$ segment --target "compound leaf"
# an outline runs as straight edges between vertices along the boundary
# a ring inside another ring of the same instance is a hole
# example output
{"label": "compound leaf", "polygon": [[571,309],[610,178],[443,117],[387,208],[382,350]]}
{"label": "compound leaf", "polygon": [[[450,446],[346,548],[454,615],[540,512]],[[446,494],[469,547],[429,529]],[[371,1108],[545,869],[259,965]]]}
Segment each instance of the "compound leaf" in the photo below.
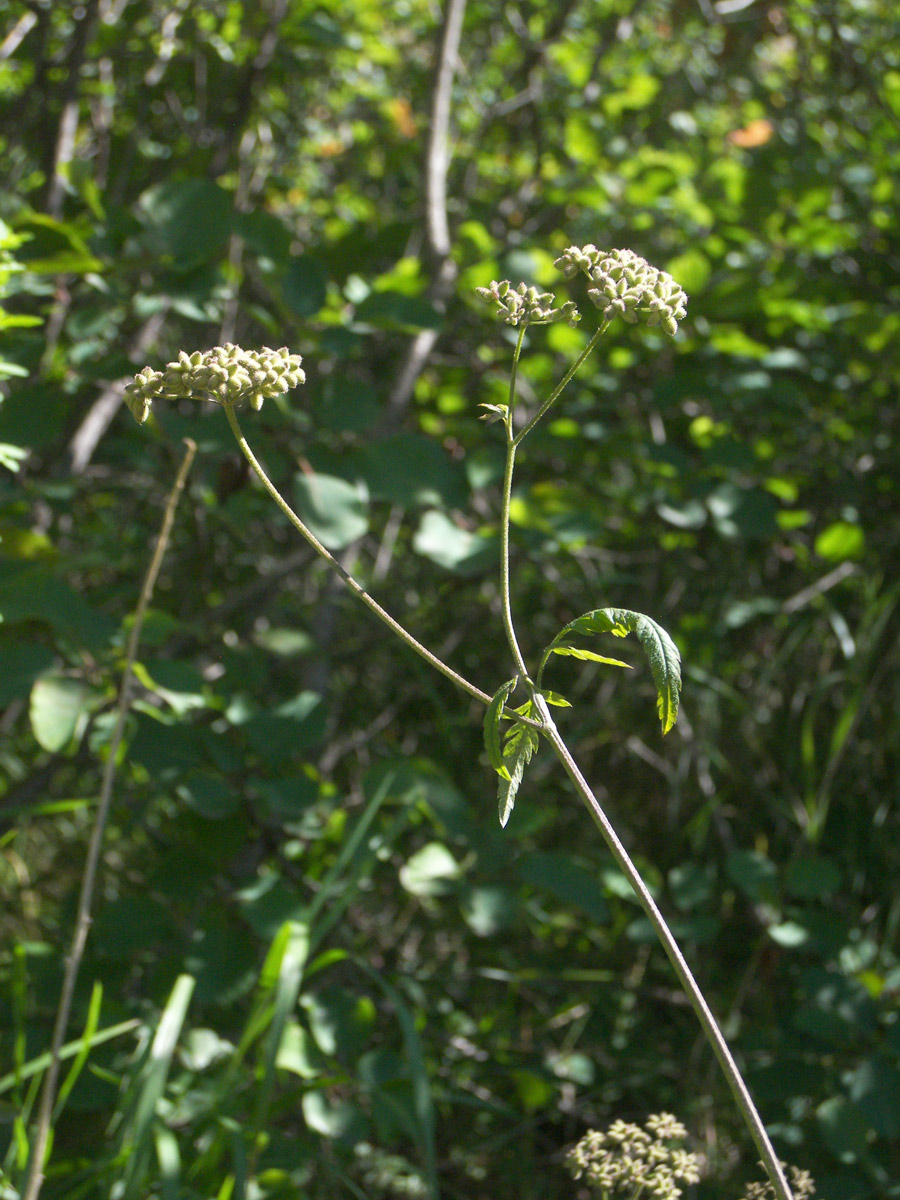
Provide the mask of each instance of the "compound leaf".
{"label": "compound leaf", "polygon": [[501,778],[498,790],[499,818],[501,827],[505,827],[513,810],[517,793],[525,770],[539,744],[539,735],[533,727],[519,724],[510,731],[503,749],[503,761],[508,773],[507,778]]}
{"label": "compound leaf", "polygon": [[541,672],[551,654],[563,655],[621,666],[627,665],[569,645],[572,636],[609,633],[622,638],[633,631],[647,654],[657,693],[657,707],[663,734],[667,733],[675,723],[678,711],[681,686],[681,663],[679,651],[666,631],[646,615],[626,610],[609,608],[593,610],[568,623],[545,650],[541,662]]}
{"label": "compound leaf", "polygon": [[504,780],[511,780],[510,774],[504,761],[500,733],[500,721],[505,702],[518,680],[518,675],[503,684],[496,692],[486,712],[484,720],[484,736],[485,748],[491,765]]}

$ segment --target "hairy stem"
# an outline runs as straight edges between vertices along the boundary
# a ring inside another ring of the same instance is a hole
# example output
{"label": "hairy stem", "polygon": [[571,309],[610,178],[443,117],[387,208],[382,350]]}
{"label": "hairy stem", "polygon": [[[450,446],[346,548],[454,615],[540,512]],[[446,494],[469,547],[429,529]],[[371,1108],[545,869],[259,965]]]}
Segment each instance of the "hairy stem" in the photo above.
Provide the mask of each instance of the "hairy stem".
{"label": "hairy stem", "polygon": [[675,971],[726,1079],[747,1127],[754,1141],[778,1200],[793,1200],[792,1194],[758,1111],[716,1020],[676,940],[638,870],[632,861],[605,812],[585,779],[555,724],[546,701],[539,694],[535,697],[537,709],[543,721],[543,731],[563,767],[594,820],[619,867],[631,885]]}
{"label": "hairy stem", "polygon": [[518,433],[513,441],[516,446],[523,440],[556,401],[583,363],[591,353],[608,326],[609,322],[605,320],[591,338],[586,347],[567,371],[560,382],[538,411]]}
{"label": "hairy stem", "polygon": [[255,456],[242,432],[235,413],[233,404],[224,404],[224,408],[233,433],[243,454],[265,489],[293,526],[316,552],[336,573],[347,587],[385,624],[409,647],[447,678],[471,696],[487,705],[491,703],[491,697],[471,683],[430,651],[368,594],[359,582],[351,576],[323,544],[316,537],[286,501],[272,482]]}
{"label": "hairy stem", "polygon": [[502,489],[500,530],[501,546],[501,589],[502,617],[505,634],[518,671],[524,680],[528,680],[528,671],[517,640],[512,617],[510,591],[509,537],[511,493],[517,443],[513,433],[512,421],[516,398],[516,384],[517,370],[526,328],[524,323],[520,328],[514,353],[510,379],[508,408],[504,424],[507,437],[506,456]]}
{"label": "hairy stem", "polygon": [[168,543],[176,509],[197,448],[193,440],[185,439],[186,453],[167,501],[162,524],[152,559],[141,590],[128,643],[116,711],[116,720],[105,763],[97,812],[89,844],[80,893],[72,945],[66,959],[64,977],[52,1035],[49,1064],[44,1083],[29,1163],[29,1172],[22,1200],[38,1200],[44,1177],[44,1160],[46,1156],[61,1061],[61,1053],[70,1014],[74,992],[91,922],[91,909],[104,833],[112,798],[119,749],[129,711],[132,675],[144,619]]}

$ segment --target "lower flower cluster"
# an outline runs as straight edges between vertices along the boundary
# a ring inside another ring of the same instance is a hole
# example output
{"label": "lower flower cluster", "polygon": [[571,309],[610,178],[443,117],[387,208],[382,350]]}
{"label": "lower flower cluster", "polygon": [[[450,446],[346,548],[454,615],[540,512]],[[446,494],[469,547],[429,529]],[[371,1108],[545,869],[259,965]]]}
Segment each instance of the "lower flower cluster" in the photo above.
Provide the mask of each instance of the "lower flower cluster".
{"label": "lower flower cluster", "polygon": [[682,1141],[688,1135],[684,1125],[668,1112],[649,1116],[642,1127],[618,1119],[605,1132],[590,1130],[567,1156],[567,1165],[575,1180],[581,1180],[604,1195],[630,1197],[637,1195],[658,1200],[677,1200],[683,1193],[678,1183],[692,1184],[700,1181],[699,1160],[696,1155],[670,1143]]}
{"label": "lower flower cluster", "polygon": [[189,355],[183,351],[160,371],[145,367],[125,388],[124,401],[140,424],[147,419],[153,401],[159,398],[173,399],[197,397],[226,405],[247,401],[256,411],[262,407],[264,399],[282,394],[306,381],[299,355],[290,353],[286,347],[276,350],[265,347],[257,351],[246,351],[230,342],[203,352],[197,351]]}

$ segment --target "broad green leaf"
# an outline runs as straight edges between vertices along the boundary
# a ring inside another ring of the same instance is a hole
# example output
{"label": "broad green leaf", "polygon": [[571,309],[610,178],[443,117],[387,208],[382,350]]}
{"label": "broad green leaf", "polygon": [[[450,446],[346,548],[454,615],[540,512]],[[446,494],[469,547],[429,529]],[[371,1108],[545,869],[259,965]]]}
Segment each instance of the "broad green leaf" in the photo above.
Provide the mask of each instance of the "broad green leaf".
{"label": "broad green leaf", "polygon": [[828,561],[836,562],[861,558],[865,549],[865,535],[861,526],[845,521],[837,521],[827,526],[815,539],[814,548],[816,554]]}
{"label": "broad green leaf", "polygon": [[138,217],[146,227],[148,245],[153,252],[171,257],[173,269],[184,272],[217,257],[224,249],[231,229],[232,199],[224,189],[208,179],[194,178],[179,180],[167,180],[151,187],[140,196],[136,209]]}
{"label": "broad green leaf", "polygon": [[479,937],[489,937],[509,926],[515,918],[519,907],[517,898],[512,888],[502,884],[474,886],[464,890],[461,907],[462,914],[469,928]]}
{"label": "broad green leaf", "polygon": [[563,903],[577,906],[597,925],[609,923],[610,911],[602,883],[589,871],[573,861],[571,855],[554,852],[533,853],[521,860],[517,867],[517,875],[524,882],[550,891]]}
{"label": "broad green leaf", "polygon": [[426,300],[392,291],[371,293],[356,306],[356,321],[361,323],[389,329],[439,329],[442,323],[442,315]]}
{"label": "broad green leaf", "polygon": [[446,895],[456,889],[456,882],[460,874],[460,866],[447,847],[440,843],[430,842],[412,855],[399,872],[400,881],[405,890],[416,896],[435,896]]}
{"label": "broad green leaf", "polygon": [[510,732],[503,750],[503,760],[509,774],[509,778],[501,778],[498,791],[499,817],[501,828],[505,827],[513,810],[517,793],[525,770],[539,744],[539,734],[530,726],[518,725]]}
{"label": "broad green leaf", "polygon": [[18,639],[0,641],[0,707],[5,706],[10,700],[22,696],[26,696],[37,678],[53,665],[53,654],[47,647],[40,643],[27,640],[20,636]]}
{"label": "broad green leaf", "polygon": [[307,1126],[312,1130],[328,1138],[336,1139],[353,1144],[362,1140],[366,1132],[367,1124],[357,1105],[349,1101],[336,1099],[332,1101],[321,1091],[310,1091],[303,1096],[301,1104]]}
{"label": "broad green leaf", "polygon": [[419,434],[403,432],[365,446],[358,459],[360,473],[374,498],[386,500],[401,507],[428,506],[435,508],[453,508],[466,506],[468,493],[463,466],[451,458],[439,442]]}
{"label": "broad green leaf", "polygon": [[302,318],[313,316],[325,305],[327,291],[327,273],[323,264],[312,255],[302,255],[290,259],[281,278],[281,287],[284,301],[294,314]]}
{"label": "broad green leaf", "polygon": [[368,493],[363,485],[350,483],[338,477],[321,473],[307,474],[299,471],[294,478],[294,491],[300,516],[324,545],[331,550],[344,549],[368,530]]}
{"label": "broad green leaf", "polygon": [[429,510],[424,513],[412,542],[415,552],[445,568],[462,575],[476,574],[492,563],[496,559],[497,540],[493,537],[486,537],[459,527],[445,513],[435,510]]}
{"label": "broad green leaf", "polygon": [[547,703],[552,706],[559,707],[572,707],[571,703],[561,694],[544,688],[541,693]]}
{"label": "broad green leaf", "polygon": [[502,685],[495,694],[486,712],[484,720],[484,738],[485,748],[491,765],[503,779],[510,780],[509,772],[504,762],[500,736],[500,726],[501,714],[506,700],[518,681],[518,675]]}
{"label": "broad green leaf", "polygon": [[30,717],[32,731],[39,745],[47,751],[56,752],[65,748],[73,738],[79,726],[87,720],[89,691],[78,681],[58,676],[47,676],[36,681],[31,690]]}

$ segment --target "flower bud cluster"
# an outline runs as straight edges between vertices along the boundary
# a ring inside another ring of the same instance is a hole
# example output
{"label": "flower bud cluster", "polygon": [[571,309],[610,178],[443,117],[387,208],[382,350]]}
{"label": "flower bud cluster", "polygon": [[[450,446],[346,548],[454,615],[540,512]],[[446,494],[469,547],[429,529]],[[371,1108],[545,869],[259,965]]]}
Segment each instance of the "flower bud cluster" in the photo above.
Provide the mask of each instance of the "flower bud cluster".
{"label": "flower bud cluster", "polygon": [[492,281],[490,287],[479,287],[474,290],[486,301],[496,303],[496,314],[511,326],[534,324],[543,324],[565,321],[574,326],[581,319],[575,303],[569,301],[556,308],[553,307],[555,296],[551,293],[540,293],[537,288],[521,283],[515,289],[508,279],[500,282]]}
{"label": "flower bud cluster", "polygon": [[178,399],[194,397],[208,399],[224,405],[246,401],[258,412],[265,398],[280,395],[304,382],[305,374],[301,368],[301,356],[290,353],[286,347],[274,350],[265,347],[258,351],[246,351],[231,343],[202,352],[197,351],[189,355],[183,351],[160,372],[145,367],[125,388],[124,400],[140,424],[147,419],[152,402],[158,398]]}
{"label": "flower bud cluster", "polygon": [[676,333],[679,321],[686,315],[687,295],[671,275],[652,266],[644,259],[632,251],[625,249],[602,251],[592,244],[582,247],[570,246],[554,263],[568,279],[582,271],[595,285],[587,290],[590,299],[602,312],[604,321],[608,322],[618,315],[633,325],[642,318],[648,326],[658,325],[671,335]]}
{"label": "flower bud cluster", "polygon": [[574,1178],[605,1194],[631,1197],[640,1194],[643,1199],[676,1200],[683,1194],[677,1183],[697,1184],[700,1177],[698,1156],[669,1144],[686,1138],[686,1128],[670,1113],[649,1116],[643,1127],[618,1120],[604,1132],[591,1129],[567,1156],[567,1165]]}

